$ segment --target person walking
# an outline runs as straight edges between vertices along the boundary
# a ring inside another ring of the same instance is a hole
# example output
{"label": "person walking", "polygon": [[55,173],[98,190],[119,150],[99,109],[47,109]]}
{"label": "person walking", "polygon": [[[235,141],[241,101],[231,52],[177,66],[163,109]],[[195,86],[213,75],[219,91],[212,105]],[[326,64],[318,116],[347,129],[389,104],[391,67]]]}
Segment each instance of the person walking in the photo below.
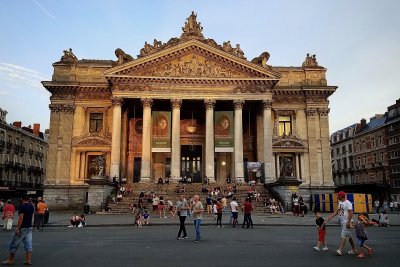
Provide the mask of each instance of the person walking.
{"label": "person walking", "polygon": [[233,197],[231,202],[230,203],[231,211],[231,215],[232,227],[235,228],[237,226],[238,222],[238,204],[235,197]]}
{"label": "person walking", "polygon": [[18,223],[16,227],[16,232],[15,232],[9,245],[9,254],[8,259],[2,262],[2,265],[14,265],[14,260],[15,254],[20,243],[23,242],[26,255],[24,265],[31,265],[32,263],[31,259],[32,255],[32,222],[34,211],[33,205],[29,202],[29,198],[27,194],[22,197],[22,203],[19,208],[18,217]]}
{"label": "person walking", "polygon": [[379,214],[380,201],[377,199],[374,201],[375,212],[378,214]]}
{"label": "person walking", "polygon": [[45,211],[47,208],[47,204],[44,202],[42,197],[39,197],[36,209],[37,217],[37,224],[35,225],[36,229],[37,230],[41,229],[42,231],[44,228],[44,221]]}
{"label": "person walking", "polygon": [[353,215],[353,211],[352,204],[349,200],[346,199],[346,193],[343,191],[341,191],[337,194],[339,202],[338,205],[338,209],[332,214],[327,218],[329,222],[334,216],[338,215],[341,226],[341,240],[340,245],[338,250],[336,251],[337,255],[342,256],[342,251],[347,239],[348,239],[352,249],[347,253],[355,256],[356,251],[353,238],[352,236],[351,227]]}
{"label": "person walking", "polygon": [[4,221],[4,225],[3,230],[5,230],[10,231],[12,228],[13,221],[15,210],[15,208],[11,201],[12,200],[7,200],[7,202],[4,207],[3,210],[3,215],[2,217]]}
{"label": "person walking", "polygon": [[217,213],[217,228],[222,228],[222,217],[223,207],[223,203],[220,197],[219,199],[218,197],[216,205]]}
{"label": "person walking", "polygon": [[320,251],[319,245],[323,245],[325,246],[321,249],[324,251],[327,251],[328,249],[325,236],[326,236],[325,221],[321,216],[320,212],[317,211],[316,213],[315,211],[317,230],[318,228],[318,241],[317,246],[313,247],[315,251]]}
{"label": "person walking", "polygon": [[[181,196],[180,194],[179,199],[176,204],[176,208],[178,213],[180,224],[180,226],[177,237],[177,240],[186,239],[187,239],[187,234],[185,226],[185,222],[187,215],[187,213],[189,209],[189,205],[187,201],[182,194]],[[183,232],[183,237],[182,235]]]}
{"label": "person walking", "polygon": [[194,224],[195,230],[196,235],[195,242],[199,242],[201,239],[200,228],[202,217],[203,211],[204,211],[202,203],[199,200],[199,195],[195,195],[194,198],[194,202],[192,212],[194,220]]}
{"label": "person walking", "polygon": [[361,258],[365,257],[364,252],[364,248],[367,249],[369,255],[373,254],[372,253],[372,248],[368,246],[364,243],[368,240],[368,235],[366,229],[366,227],[371,224],[370,223],[368,214],[364,212],[358,215],[358,220],[355,226],[356,231],[356,235],[358,242],[359,247],[360,247],[358,258]]}

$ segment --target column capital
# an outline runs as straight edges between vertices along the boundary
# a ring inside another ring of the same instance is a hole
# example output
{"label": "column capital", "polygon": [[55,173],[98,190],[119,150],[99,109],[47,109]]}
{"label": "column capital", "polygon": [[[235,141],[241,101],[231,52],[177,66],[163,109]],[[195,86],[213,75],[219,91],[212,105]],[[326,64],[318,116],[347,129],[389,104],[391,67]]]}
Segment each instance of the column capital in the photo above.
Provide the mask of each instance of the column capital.
{"label": "column capital", "polygon": [[180,109],[182,105],[182,99],[171,99],[170,101],[171,103],[171,107],[174,109]]}
{"label": "column capital", "polygon": [[318,108],[317,110],[319,114],[320,117],[328,117],[328,115],[330,111],[330,109],[328,108]]}
{"label": "column capital", "polygon": [[243,106],[245,102],[244,100],[233,100],[234,108],[235,110],[239,110],[243,109]]}
{"label": "column capital", "polygon": [[204,102],[205,106],[207,110],[210,110],[214,109],[216,102],[214,99],[205,99]]}
{"label": "column capital", "polygon": [[117,97],[112,97],[111,100],[112,102],[112,106],[122,106],[124,101],[123,98]]}
{"label": "column capital", "polygon": [[143,107],[145,108],[146,107],[150,107],[150,109],[153,103],[153,99],[149,98],[142,98],[141,101]]}
{"label": "column capital", "polygon": [[305,111],[307,117],[314,117],[316,114],[317,110],[314,108],[307,108]]}
{"label": "column capital", "polygon": [[265,99],[263,100],[262,101],[263,109],[271,109],[272,107],[273,100],[269,99]]}

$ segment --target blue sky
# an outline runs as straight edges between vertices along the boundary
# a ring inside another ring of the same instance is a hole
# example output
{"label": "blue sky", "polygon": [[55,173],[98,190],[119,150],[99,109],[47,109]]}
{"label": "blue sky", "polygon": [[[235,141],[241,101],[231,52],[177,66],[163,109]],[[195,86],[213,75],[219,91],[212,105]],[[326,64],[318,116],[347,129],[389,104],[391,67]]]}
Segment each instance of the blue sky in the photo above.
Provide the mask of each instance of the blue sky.
{"label": "blue sky", "polygon": [[307,53],[316,54],[319,64],[328,69],[327,76],[328,84],[339,86],[337,91],[330,99],[330,131],[333,132],[357,122],[362,118],[369,118],[378,113],[382,113],[400,97],[400,87],[397,79],[400,75],[400,24],[399,19],[400,1],[348,0],[322,1],[295,0],[289,1],[261,1],[169,0],[136,1],[76,0],[1,0],[0,8],[0,108],[8,110],[7,122],[22,121],[25,126],[38,122],[42,125],[41,130],[48,128],[50,113],[48,107],[50,94],[42,87],[40,81],[52,79],[52,64],[60,59],[63,50],[71,48],[79,59],[115,59],[114,50],[119,47],[136,58],[145,41],[151,42],[154,38],[166,42],[172,37],[179,37],[186,18],[194,11],[198,14],[197,18],[204,28],[203,33],[206,38],[212,38],[220,44],[229,39],[233,45],[239,43],[249,61],[266,50],[271,54],[269,64],[276,66],[301,66]]}

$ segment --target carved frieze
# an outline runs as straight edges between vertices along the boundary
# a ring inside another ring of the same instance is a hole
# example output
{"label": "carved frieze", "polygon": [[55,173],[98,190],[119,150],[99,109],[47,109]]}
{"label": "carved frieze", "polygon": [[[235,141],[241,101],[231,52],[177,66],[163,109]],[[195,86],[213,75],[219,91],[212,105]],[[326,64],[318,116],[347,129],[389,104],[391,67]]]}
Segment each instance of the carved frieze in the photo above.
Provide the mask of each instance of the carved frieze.
{"label": "carved frieze", "polygon": [[239,110],[243,109],[243,106],[245,102],[244,100],[235,100],[233,101],[234,107],[235,110]]}
{"label": "carved frieze", "polygon": [[214,109],[216,102],[214,99],[205,99],[204,102],[206,110],[210,110]]}
{"label": "carved frieze", "polygon": [[141,101],[143,108],[151,108],[153,103],[153,99],[149,98],[142,98]]}
{"label": "carved frieze", "polygon": [[305,144],[303,140],[294,135],[286,136],[288,135],[283,135],[275,138],[273,138],[272,143],[273,147],[277,147],[294,148],[305,148],[306,145]]}
{"label": "carved frieze", "polygon": [[283,95],[274,95],[273,100],[278,103],[299,103],[304,102],[304,98],[303,96],[299,96],[293,95],[295,96]]}
{"label": "carved frieze", "polygon": [[240,86],[233,89],[234,93],[265,93],[270,91],[270,90],[267,86],[251,85],[242,85],[244,86]]}
{"label": "carved frieze", "polygon": [[126,90],[139,92],[144,91],[149,91],[151,90],[150,86],[146,85],[138,84],[131,84],[125,83],[127,84],[117,84],[113,85],[113,90],[118,91],[124,91]]}
{"label": "carved frieze", "polygon": [[75,105],[73,104],[51,104],[50,103],[49,108],[51,111],[52,112],[58,112],[73,113],[75,109]]}
{"label": "carved frieze", "polygon": [[182,104],[182,99],[172,99],[170,100],[172,109],[180,109]]}
{"label": "carved frieze", "polygon": [[109,135],[104,135],[97,133],[88,133],[88,134],[74,138],[73,140],[73,144],[77,146],[110,146],[111,144],[111,136]]}
{"label": "carved frieze", "polygon": [[177,60],[173,61],[154,67],[140,71],[137,75],[145,76],[168,77],[216,77],[220,78],[235,77],[243,77],[244,75],[239,72],[232,69],[216,63],[200,56],[193,54],[194,55],[182,57]]}

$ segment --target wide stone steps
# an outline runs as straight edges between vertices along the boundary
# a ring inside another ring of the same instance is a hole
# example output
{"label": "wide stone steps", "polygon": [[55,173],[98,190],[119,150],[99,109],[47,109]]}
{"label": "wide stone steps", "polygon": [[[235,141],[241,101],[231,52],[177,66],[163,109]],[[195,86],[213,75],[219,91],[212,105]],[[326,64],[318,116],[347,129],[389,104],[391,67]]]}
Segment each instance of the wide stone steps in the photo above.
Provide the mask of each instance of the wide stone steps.
{"label": "wide stone steps", "polygon": [[[180,193],[176,192],[178,188],[184,187],[185,191],[184,196],[189,197],[198,194],[203,204],[205,204],[205,198],[207,197],[207,193],[201,193],[202,184],[190,184],[186,185],[170,184],[166,185],[148,184],[131,184],[132,189],[132,194],[124,195],[122,199],[114,203],[112,202],[108,203],[108,207],[110,208],[109,213],[114,214],[124,214],[131,213],[132,211],[131,207],[138,204],[139,196],[141,192],[147,193],[154,192],[158,197],[162,196],[166,202],[169,198],[175,205],[179,197]],[[252,201],[253,207],[253,213],[258,214],[264,214],[270,211],[264,206],[264,197],[270,197],[270,195],[263,185],[256,185],[255,189],[260,195],[260,202]],[[234,194],[240,207],[248,194],[249,185],[241,185],[237,187],[237,193]],[[153,211],[152,203],[145,198],[144,203],[145,208],[149,211]],[[226,186],[221,186],[222,191]],[[213,196],[213,200],[218,197]],[[230,201],[228,198],[228,206]],[[220,195],[223,195],[223,191]]]}

